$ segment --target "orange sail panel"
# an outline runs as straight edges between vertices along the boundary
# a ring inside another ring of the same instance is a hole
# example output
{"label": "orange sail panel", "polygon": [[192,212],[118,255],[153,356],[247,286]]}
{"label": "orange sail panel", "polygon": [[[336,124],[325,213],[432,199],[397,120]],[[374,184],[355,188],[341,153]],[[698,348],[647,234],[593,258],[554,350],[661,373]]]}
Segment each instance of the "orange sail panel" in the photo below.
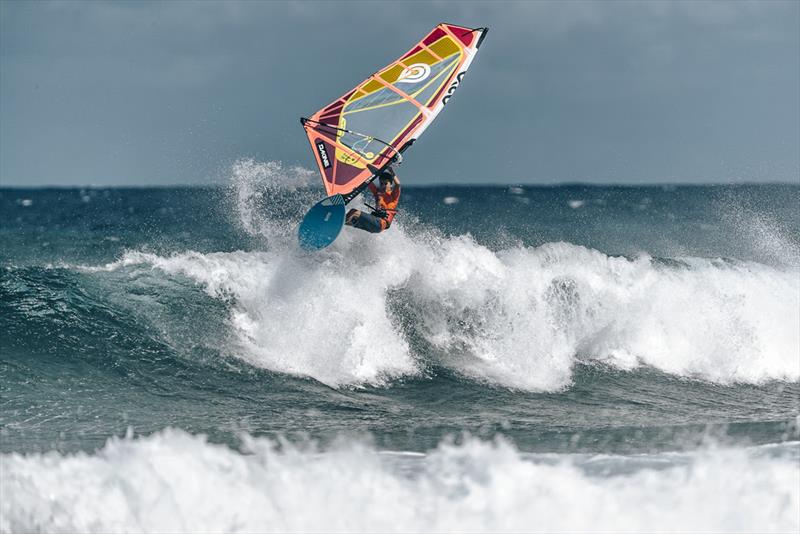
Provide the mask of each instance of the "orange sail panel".
{"label": "orange sail panel", "polygon": [[367,164],[381,168],[416,140],[444,107],[459,85],[487,31],[483,28],[472,29],[445,23],[438,25],[404,55],[368,78],[343,96],[302,121],[322,176],[328,195],[348,193],[371,177]]}

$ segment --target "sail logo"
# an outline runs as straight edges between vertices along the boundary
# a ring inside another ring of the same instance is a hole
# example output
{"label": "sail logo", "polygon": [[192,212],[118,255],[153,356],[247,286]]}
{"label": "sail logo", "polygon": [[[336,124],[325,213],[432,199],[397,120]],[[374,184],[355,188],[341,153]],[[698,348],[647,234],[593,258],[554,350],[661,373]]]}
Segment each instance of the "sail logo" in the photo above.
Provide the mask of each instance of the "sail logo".
{"label": "sail logo", "polygon": [[317,142],[316,145],[323,167],[326,169],[330,167],[330,162],[324,143],[320,142]]}
{"label": "sail logo", "polygon": [[466,72],[467,71],[463,71],[457,75],[457,76],[453,81],[442,100],[442,105],[446,105],[451,96],[452,96],[458,87]]}
{"label": "sail logo", "polygon": [[429,65],[422,63],[417,63],[411,65],[404,69],[395,83],[417,83],[423,81],[429,77],[431,73],[431,70]]}

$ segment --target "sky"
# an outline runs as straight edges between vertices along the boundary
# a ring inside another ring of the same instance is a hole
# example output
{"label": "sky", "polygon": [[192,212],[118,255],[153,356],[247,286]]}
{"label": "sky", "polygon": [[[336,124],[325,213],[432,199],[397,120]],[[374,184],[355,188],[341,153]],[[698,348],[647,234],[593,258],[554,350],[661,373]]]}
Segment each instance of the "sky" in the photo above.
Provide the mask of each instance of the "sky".
{"label": "sky", "polygon": [[401,55],[440,21],[490,29],[476,59],[448,106],[408,153],[399,172],[406,184],[693,183],[800,182],[800,1],[579,2],[165,2],[22,2],[2,0],[0,4],[0,186],[133,186],[226,183],[237,159],[314,167],[313,155],[297,118],[310,115]]}

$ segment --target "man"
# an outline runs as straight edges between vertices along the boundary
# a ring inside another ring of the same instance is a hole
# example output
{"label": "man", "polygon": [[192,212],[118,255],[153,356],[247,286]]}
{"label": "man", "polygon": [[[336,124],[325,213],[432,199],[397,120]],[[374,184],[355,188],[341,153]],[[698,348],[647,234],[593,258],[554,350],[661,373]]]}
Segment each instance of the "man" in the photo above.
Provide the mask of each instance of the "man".
{"label": "man", "polygon": [[374,198],[374,206],[367,206],[374,210],[370,213],[366,213],[356,209],[352,209],[347,213],[345,224],[373,233],[379,233],[389,228],[397,210],[400,194],[400,183],[393,169],[388,166],[378,177],[379,186],[375,186],[374,182],[367,185]]}

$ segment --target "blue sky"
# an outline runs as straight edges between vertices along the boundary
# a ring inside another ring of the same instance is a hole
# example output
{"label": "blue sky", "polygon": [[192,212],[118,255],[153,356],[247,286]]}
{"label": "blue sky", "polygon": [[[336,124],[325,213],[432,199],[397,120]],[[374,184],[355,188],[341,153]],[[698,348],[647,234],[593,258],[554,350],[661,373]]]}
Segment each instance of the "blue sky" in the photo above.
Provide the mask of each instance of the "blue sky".
{"label": "blue sky", "polygon": [[800,2],[392,2],[0,2],[0,185],[156,185],[225,183],[233,162],[243,157],[312,167],[313,159],[297,118],[314,112],[402,53],[440,21],[491,28],[483,47],[453,101],[408,154],[401,172],[406,183],[679,183],[800,181]]}

